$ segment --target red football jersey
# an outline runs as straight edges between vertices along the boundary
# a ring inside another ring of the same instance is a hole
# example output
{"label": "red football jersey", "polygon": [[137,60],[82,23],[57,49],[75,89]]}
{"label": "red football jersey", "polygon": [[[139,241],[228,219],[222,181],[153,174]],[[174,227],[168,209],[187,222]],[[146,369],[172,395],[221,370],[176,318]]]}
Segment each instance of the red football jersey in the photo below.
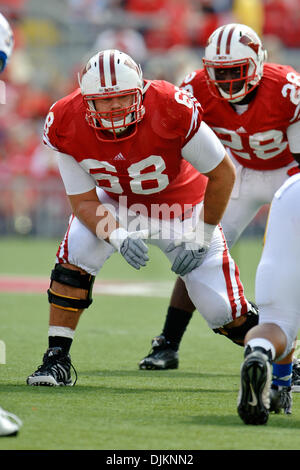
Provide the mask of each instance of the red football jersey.
{"label": "red football jersey", "polygon": [[258,87],[255,98],[249,103],[248,110],[239,116],[229,102],[213,97],[209,91],[203,69],[195,71],[187,76],[181,85],[181,87],[191,92],[201,104],[204,110],[203,120],[212,128],[225,146],[229,147],[233,155],[242,166],[258,170],[272,170],[285,166],[293,160],[288,144],[287,133],[287,128],[293,123],[300,120],[300,76],[292,67],[275,64],[267,63],[264,66],[263,76]]}
{"label": "red football jersey", "polygon": [[147,208],[149,216],[153,204],[158,205],[165,204],[174,205],[175,212],[170,217],[178,216],[188,208],[184,205],[193,206],[203,200],[207,178],[201,174],[189,163],[182,158],[181,149],[198,130],[202,119],[202,107],[184,91],[167,82],[154,80],[150,84],[144,96],[145,115],[138,125],[138,132],[129,139],[122,141],[98,141],[95,130],[89,126],[85,118],[85,109],[80,88],[53,104],[46,119],[44,133],[44,142],[61,152],[73,156],[85,171],[92,175],[97,186],[101,187],[115,200],[126,195],[128,208],[134,204],[144,204]]}

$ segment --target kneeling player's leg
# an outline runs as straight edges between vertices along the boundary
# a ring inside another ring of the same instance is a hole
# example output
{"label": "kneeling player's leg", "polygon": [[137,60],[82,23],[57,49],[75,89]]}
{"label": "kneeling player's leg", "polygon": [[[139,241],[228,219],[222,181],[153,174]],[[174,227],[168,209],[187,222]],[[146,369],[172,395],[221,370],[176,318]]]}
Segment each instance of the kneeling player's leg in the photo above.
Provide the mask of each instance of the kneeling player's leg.
{"label": "kneeling player's leg", "polygon": [[182,338],[195,310],[195,306],[190,299],[184,282],[179,276],[175,283],[171,298],[162,332],[161,333],[170,344],[173,349],[177,351],[179,348]]}
{"label": "kneeling player's leg", "polygon": [[197,309],[205,319],[212,330],[218,333],[223,334],[237,344],[241,344],[247,331],[255,325],[258,321],[257,310],[256,306],[247,300],[244,293],[243,285],[240,279],[238,267],[229,252],[222,230],[218,227],[215,232],[211,245],[202,265],[184,276],[184,280],[190,297]]}
{"label": "kneeling player's leg", "polygon": [[[242,345],[245,334],[258,321],[256,307],[245,299],[243,285],[239,278],[238,269],[228,250],[222,230],[219,226],[216,231],[209,251],[202,265],[188,274],[182,279],[187,289],[190,307],[195,306],[206,320],[208,324],[215,332],[223,334],[236,343]],[[167,356],[168,360],[176,359],[178,367],[178,346],[171,349],[164,336],[158,336],[152,342],[152,350],[149,355],[140,362],[140,369],[154,369],[169,368],[163,356]],[[168,254],[169,259],[173,263],[172,255]],[[170,330],[167,320],[165,326]],[[174,367],[174,361],[171,361],[172,367]],[[165,249],[162,243],[161,250]],[[185,323],[183,330],[187,327]]]}
{"label": "kneeling player's leg", "polygon": [[92,289],[95,276],[109,256],[113,253],[114,249],[107,243],[97,238],[75,218],[71,218],[68,230],[64,239],[61,244],[57,253],[56,263],[51,275],[51,281],[48,293],[48,298],[50,305],[50,311],[48,341],[48,348],[43,358],[43,363],[27,380],[27,385],[72,385],[71,370],[72,366],[69,353],[79,319],[84,309],[88,308],[92,302]]}
{"label": "kneeling player's leg", "polygon": [[149,354],[140,361],[139,366],[140,369],[148,370],[163,369],[171,369],[178,368],[179,362],[178,352],[181,340],[188,325],[192,317],[195,307],[189,297],[184,282],[179,276],[175,283],[167,313],[162,331],[160,335],[153,338],[151,342],[152,349]]}
{"label": "kneeling player's leg", "polygon": [[[300,256],[299,236],[297,228],[300,223],[300,211],[298,202],[300,191],[300,176],[294,176],[288,179],[274,196],[270,210],[264,248],[256,275],[256,300],[258,304],[260,313],[259,325],[252,329],[245,338],[245,359],[241,371],[241,387],[238,411],[242,419],[247,423],[252,421],[254,415],[258,420],[264,415],[266,421],[269,411],[291,413],[292,399],[291,388],[292,366],[292,354],[300,323],[300,295],[298,286],[299,270],[297,262]],[[273,367],[273,380],[272,387],[267,379],[266,368],[268,360],[271,364],[276,361]],[[256,398],[254,403],[248,398],[254,393]],[[264,366],[260,363],[265,362]],[[260,376],[261,380],[256,379]]]}
{"label": "kneeling player's leg", "polygon": [[[241,370],[241,383],[238,401],[238,413],[243,421],[247,424],[262,424],[266,423],[270,412],[280,413],[283,409],[285,414],[292,414],[292,401],[291,384],[292,370],[293,348],[295,333],[300,325],[299,318],[295,317],[294,312],[285,312],[284,322],[280,322],[280,312],[269,308],[260,307],[260,323],[249,331],[245,338],[245,358]],[[273,365],[273,379],[271,365]]]}

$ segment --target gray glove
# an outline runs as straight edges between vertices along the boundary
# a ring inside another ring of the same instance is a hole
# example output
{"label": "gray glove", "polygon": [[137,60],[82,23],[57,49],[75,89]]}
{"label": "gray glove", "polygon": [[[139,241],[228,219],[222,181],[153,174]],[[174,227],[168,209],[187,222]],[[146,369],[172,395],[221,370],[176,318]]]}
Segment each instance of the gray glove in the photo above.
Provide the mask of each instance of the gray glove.
{"label": "gray glove", "polygon": [[187,232],[180,238],[173,241],[169,244],[165,253],[169,253],[176,249],[179,249],[172,266],[172,271],[181,276],[185,275],[201,265],[209,249],[215,226],[203,223],[199,223],[195,229],[189,232]]}
{"label": "gray glove", "polygon": [[[183,242],[179,245],[180,249],[173,263],[171,270],[177,274],[183,276],[196,268],[201,265],[205,257],[209,247],[200,246],[194,243],[187,242]],[[165,251],[168,253],[179,247],[173,242],[171,242]]]}
{"label": "gray glove", "polygon": [[145,231],[129,232],[122,228],[118,228],[112,232],[109,238],[109,241],[114,248],[121,253],[121,254],[130,265],[139,270],[141,266],[146,266],[146,262],[150,259],[147,255],[148,251],[147,245],[143,242],[142,238],[147,238],[149,232]]}

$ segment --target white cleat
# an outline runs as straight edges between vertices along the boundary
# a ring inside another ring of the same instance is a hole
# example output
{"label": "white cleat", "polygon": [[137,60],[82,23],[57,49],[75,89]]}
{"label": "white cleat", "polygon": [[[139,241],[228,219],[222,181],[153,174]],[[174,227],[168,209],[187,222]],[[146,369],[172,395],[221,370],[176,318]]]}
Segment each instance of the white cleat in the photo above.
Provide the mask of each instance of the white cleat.
{"label": "white cleat", "polygon": [[16,436],[17,435],[19,430],[22,425],[22,421],[15,415],[11,413],[8,412],[2,408],[0,408],[0,437],[12,436]]}

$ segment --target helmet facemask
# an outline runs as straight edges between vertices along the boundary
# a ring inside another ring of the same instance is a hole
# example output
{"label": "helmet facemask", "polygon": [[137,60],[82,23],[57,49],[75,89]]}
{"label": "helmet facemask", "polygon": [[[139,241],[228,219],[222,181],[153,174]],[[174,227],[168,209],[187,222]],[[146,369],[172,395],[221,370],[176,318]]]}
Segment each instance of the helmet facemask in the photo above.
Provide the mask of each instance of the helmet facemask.
{"label": "helmet facemask", "polygon": [[[121,140],[121,134],[129,128],[133,130],[137,123],[141,120],[143,113],[141,109],[142,97],[141,90],[125,90],[119,93],[114,93],[102,94],[101,96],[87,95],[84,96],[84,101],[87,102],[87,106],[86,117],[89,125],[97,130],[108,131],[112,133],[115,139]],[[120,97],[127,97],[130,103],[128,105],[111,110],[105,110],[99,111],[99,106],[96,106],[96,103],[101,106],[101,102],[115,98],[119,98]],[[133,135],[131,131],[130,136]]]}
{"label": "helmet facemask", "polygon": [[203,59],[206,76],[210,92],[219,99],[223,99],[232,102],[239,102],[256,87],[259,81],[256,71],[257,69],[256,65],[252,58],[247,58],[243,60],[215,62]]}

